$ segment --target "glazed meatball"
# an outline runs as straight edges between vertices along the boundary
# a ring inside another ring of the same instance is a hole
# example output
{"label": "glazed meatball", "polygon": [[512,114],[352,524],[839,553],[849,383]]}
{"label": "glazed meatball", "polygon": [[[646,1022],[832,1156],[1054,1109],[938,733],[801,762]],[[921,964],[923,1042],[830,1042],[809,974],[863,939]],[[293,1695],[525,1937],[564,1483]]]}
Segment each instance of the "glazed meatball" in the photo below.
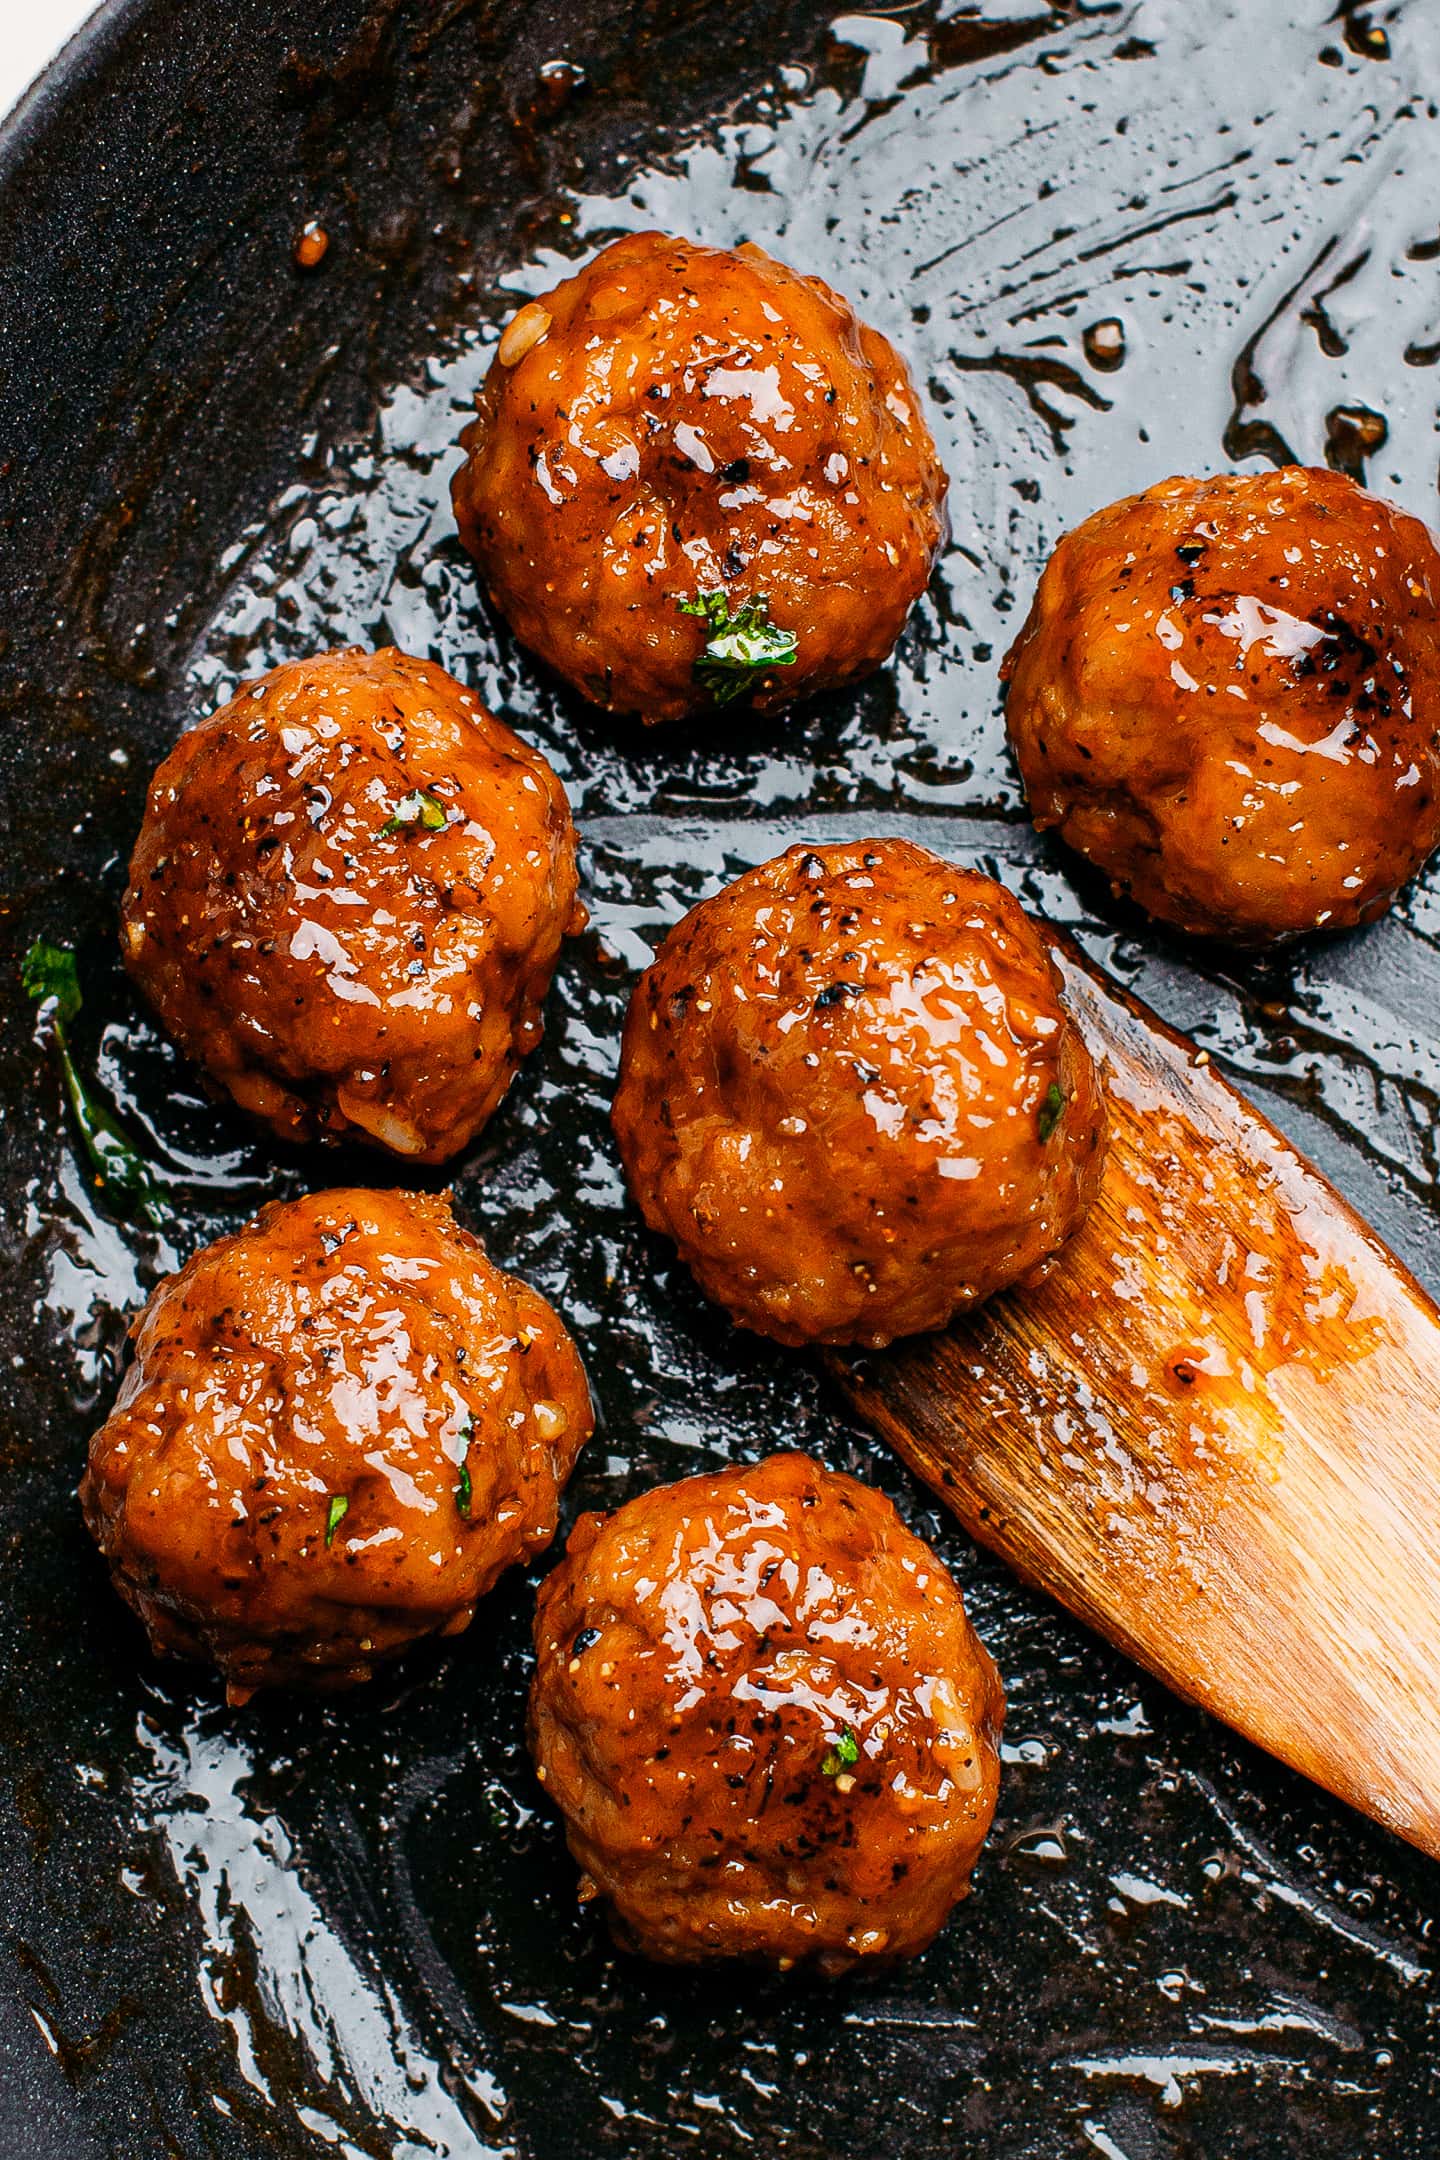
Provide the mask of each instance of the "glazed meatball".
{"label": "glazed meatball", "polygon": [[1028,620],[1007,660],[1009,729],[1036,826],[1052,828],[1152,915],[1185,931],[1252,944],[1354,925],[1378,917],[1440,839],[1440,554],[1421,523],[1328,470],[1291,470],[1168,481],[1099,512],[1060,542],[1045,569]]}
{"label": "glazed meatball", "polygon": [[963,1896],[995,1809],[1003,1696],[995,1666],[974,1635],[950,1574],[880,1494],[795,1452],[649,1491],[610,1516],[584,1515],[540,1594],[529,1732],[540,1778],[563,1816],[585,1896],[603,1895],[620,1943],[669,1963],[742,1958],[788,1967],[803,1960],[831,1975],[922,1951]]}
{"label": "glazed meatball", "polygon": [[442,1197],[342,1190],[269,1206],[244,1230],[213,1243],[157,1288],[133,1327],[134,1357],[113,1412],[91,1441],[80,1501],[121,1596],[139,1613],[155,1651],[217,1664],[235,1702],[266,1686],[349,1687],[420,1638],[458,1633],[501,1573],[549,1544],[556,1530],[558,1494],[592,1425],[587,1386],[575,1349],[550,1306],[528,1286],[494,1267]]}
{"label": "glazed meatball", "polygon": [[1040,1281],[1092,1203],[1103,1166],[1104,1107],[1092,1059],[1060,999],[1058,976],[1038,932],[1005,889],[903,840],[793,848],[700,904],[671,932],[634,992],[625,1028],[613,1121],[632,1190],[650,1226],[673,1238],[704,1291],[742,1324],[785,1343],[881,1343],[944,1324],[958,1311],[1017,1281]]}
{"label": "glazed meatball", "polygon": [[766,712],[873,671],[888,655],[926,581],[943,532],[946,480],[904,364],[889,343],[821,280],[800,276],[749,243],[731,252],[648,231],[619,241],[510,321],[484,384],[452,494],[460,535],[519,639],[598,705],[657,721],[705,711],[744,694]]}
{"label": "glazed meatball", "polygon": [[519,1060],[541,1037],[540,1009],[564,934],[579,929],[575,834],[565,794],[551,768],[440,668],[397,652],[347,649],[276,668],[184,735],[154,776],[123,905],[122,947],[130,972],[179,1043],[220,1087],[284,1139],[355,1137],[417,1162],[443,1161],[467,1144],[499,1104]]}

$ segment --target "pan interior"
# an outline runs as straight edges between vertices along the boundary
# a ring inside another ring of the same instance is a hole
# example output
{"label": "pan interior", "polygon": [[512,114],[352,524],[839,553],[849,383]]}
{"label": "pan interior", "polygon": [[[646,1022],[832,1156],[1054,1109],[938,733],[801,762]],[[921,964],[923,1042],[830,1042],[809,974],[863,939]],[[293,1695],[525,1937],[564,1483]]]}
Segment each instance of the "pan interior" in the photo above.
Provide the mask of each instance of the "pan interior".
{"label": "pan interior", "polygon": [[[844,2154],[1054,2156],[1419,2154],[1432,2136],[1434,1869],[1167,1695],[973,1550],[801,1360],[731,1332],[625,1206],[606,1117],[628,984],[666,926],[716,883],[801,837],[902,833],[999,876],[1212,1053],[1312,1155],[1434,1290],[1440,882],[1426,874],[1375,930],[1259,962],[1196,953],[1149,931],[1029,831],[1003,742],[995,671],[1054,538],[1098,504],[1171,473],[1329,457],[1424,517],[1433,503],[1440,268],[1434,199],[1440,18],[1430,7],[1064,5],[992,0],[773,26],[771,48],[645,160],[572,167],[515,233],[473,232],[475,277],[454,312],[434,309],[364,420],[296,410],[291,474],[269,504],[212,529],[173,665],[36,747],[29,786],[94,795],[62,882],[43,848],[22,847],[17,923],[79,941],[87,999],[80,1048],[173,1187],[180,1228],[150,1233],[106,1210],[74,1150],[45,1046],[22,1039],[7,1071],[6,1116],[25,1128],[3,1334],[30,1391],[6,1447],[31,1496],[12,1562],[4,1715],[17,1782],[15,1925],[23,1993],[72,2081],[77,2131],[129,2154],[127,2124],[155,2121],[181,2154]],[[116,1384],[127,1314],[163,1271],[276,1193],[389,1174],[370,1157],[276,1157],[212,1104],[134,1002],[113,959],[113,914],[148,771],[180,724],[274,661],[353,639],[437,658],[545,749],[583,826],[592,929],[561,966],[543,1046],[454,1182],[461,1216],[561,1307],[595,1381],[602,1421],[568,1496],[568,1519],[656,1482],[787,1443],[880,1483],[952,1565],[1010,1696],[1000,1814],[969,1904],[914,1966],[845,1988],[657,1973],[612,1953],[541,1802],[520,1743],[533,1579],[502,1588],[459,1644],[348,1701],[219,1708],[213,1687],[150,1666],[85,1543],[71,1497],[87,1433]],[[610,236],[655,225],[726,244],[748,237],[843,288],[910,356],[952,477],[953,541],[890,670],[857,692],[764,724],[729,715],[660,736],[599,719],[538,676],[483,605],[447,513],[456,437],[508,312]]]}

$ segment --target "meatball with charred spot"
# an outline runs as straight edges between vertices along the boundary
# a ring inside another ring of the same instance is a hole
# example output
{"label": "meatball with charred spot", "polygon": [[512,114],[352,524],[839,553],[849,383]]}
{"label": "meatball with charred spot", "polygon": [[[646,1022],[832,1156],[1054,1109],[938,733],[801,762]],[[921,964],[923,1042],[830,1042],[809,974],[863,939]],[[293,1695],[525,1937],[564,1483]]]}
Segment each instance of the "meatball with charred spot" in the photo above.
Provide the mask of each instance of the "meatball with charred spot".
{"label": "meatball with charred spot", "polygon": [[671,932],[635,990],[627,1018],[613,1119],[630,1186],[650,1226],[672,1237],[703,1290],[743,1325],[785,1343],[875,1344],[944,1325],[956,1312],[1015,1282],[1039,1282],[1085,1215],[1100,1183],[1105,1125],[1102,1094],[1086,1044],[1061,1002],[1058,974],[1036,929],[1003,887],[902,840],[795,847],[701,903]]}
{"label": "meatball with charred spot", "polygon": [[206,1247],[157,1289],[132,1329],[135,1355],[112,1413],[91,1441],[80,1501],[120,1594],[142,1619],[155,1652],[216,1663],[237,1703],[261,1687],[351,1687],[420,1638],[458,1633],[502,1572],[548,1545],[556,1531],[558,1494],[593,1423],[580,1359],[555,1313],[537,1292],[491,1265],[477,1239],[454,1222],[448,1197],[340,1190],[268,1206],[249,1226]]}
{"label": "meatball with charred spot", "polygon": [[1422,523],[1331,471],[1292,468],[1270,473],[1172,479],[1100,511],[1059,542],[1044,572],[1028,619],[1006,661],[1008,726],[1032,813],[1153,916],[1186,932],[1253,945],[1365,923],[1380,915],[1440,840],[1440,555]]}
{"label": "meatball with charred spot", "polygon": [[745,695],[764,712],[869,673],[887,657],[927,579],[944,531],[945,476],[904,364],[890,344],[820,279],[802,277],[748,243],[732,252],[649,231],[620,240],[510,321],[483,387],[452,490],[458,527],[496,602],[520,640],[596,704],[655,722],[707,711]]}
{"label": "meatball with charred spot", "polygon": [[501,1101],[519,1061],[541,1037],[540,1010],[564,936],[579,929],[575,831],[564,792],[549,765],[440,668],[397,652],[346,649],[277,667],[185,734],[155,774],[123,904],[122,946],[128,969],[179,1043],[217,1085],[284,1139],[357,1138],[419,1163],[442,1162],[469,1143]]}
{"label": "meatball with charred spot", "polygon": [[585,1876],[581,1895],[603,1895],[620,1944],[667,1963],[744,1959],[787,1968],[803,1961],[830,1975],[909,1957],[926,1947],[966,1891],[996,1804],[1003,1689],[946,1569],[877,1492],[794,1452],[645,1492],[610,1517],[582,1516],[564,1558],[543,1584],[535,1628],[537,1667],[530,1701],[530,1741],[541,1781],[564,1817],[570,1849]]}

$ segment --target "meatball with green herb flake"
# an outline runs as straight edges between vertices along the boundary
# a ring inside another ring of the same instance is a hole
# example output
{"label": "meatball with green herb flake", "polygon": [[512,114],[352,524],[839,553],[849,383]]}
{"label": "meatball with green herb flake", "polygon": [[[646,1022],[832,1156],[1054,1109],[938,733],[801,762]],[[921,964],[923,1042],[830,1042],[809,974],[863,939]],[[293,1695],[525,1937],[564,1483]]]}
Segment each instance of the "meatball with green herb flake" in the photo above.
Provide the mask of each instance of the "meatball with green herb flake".
{"label": "meatball with green herb flake", "polygon": [[452,490],[460,536],[519,639],[598,706],[656,721],[709,712],[743,698],[765,712],[869,673],[886,659],[927,579],[944,531],[945,476],[906,367],[890,343],[820,279],[801,276],[749,243],[730,251],[648,231],[616,241],[575,274],[512,316],[484,384]]}
{"label": "meatball with green herb flake", "polygon": [[277,667],[183,735],[154,777],[123,903],[122,948],[128,969],[176,1039],[216,1085],[285,1140],[356,1138],[419,1164],[446,1161],[471,1141],[503,1098],[520,1060],[542,1036],[541,1008],[564,936],[585,923],[577,898],[576,836],[565,794],[551,767],[438,666],[396,652],[345,649]]}
{"label": "meatball with green herb flake", "polygon": [[541,1592],[535,1627],[537,1666],[530,1701],[530,1744],[545,1791],[563,1815],[584,1898],[603,1897],[620,1944],[667,1963],[751,1960],[784,1968],[803,1963],[830,1975],[889,1963],[922,1951],[963,1896],[995,1810],[1003,1694],[995,1666],[973,1633],[949,1572],[878,1492],[794,1452],[644,1492],[611,1516],[583,1515]]}
{"label": "meatball with green herb flake", "polygon": [[571,1339],[543,1297],[489,1262],[478,1240],[454,1221],[448,1196],[339,1190],[268,1206],[249,1226],[206,1247],[156,1289],[132,1328],[134,1356],[112,1413],[91,1441],[81,1506],[121,1596],[141,1617],[155,1652],[217,1664],[236,1703],[262,1687],[347,1688],[420,1639],[457,1634],[501,1574],[545,1547],[555,1535],[559,1493],[594,1423],[584,1374]]}
{"label": "meatball with green herb flake", "polygon": [[631,1189],[650,1226],[673,1239],[703,1290],[741,1324],[784,1343],[876,1344],[944,1325],[955,1313],[1009,1286],[1043,1280],[1099,1191],[1105,1135],[1104,1099],[1087,1045],[1063,1004],[1058,973],[1039,931],[1004,888],[904,840],[796,846],[698,904],[669,934],[631,997],[612,1118]]}

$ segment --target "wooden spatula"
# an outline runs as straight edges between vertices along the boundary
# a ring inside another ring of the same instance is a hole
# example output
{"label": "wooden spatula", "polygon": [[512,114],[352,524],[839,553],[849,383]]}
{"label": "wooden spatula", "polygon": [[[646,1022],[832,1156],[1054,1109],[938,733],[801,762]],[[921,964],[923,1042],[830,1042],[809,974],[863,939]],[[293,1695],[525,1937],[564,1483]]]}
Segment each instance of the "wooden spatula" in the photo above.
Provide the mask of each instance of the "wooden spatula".
{"label": "wooden spatula", "polygon": [[1440,1858],[1440,1311],[1314,1168],[1181,1039],[1057,940],[1070,1006],[1104,1066],[1113,1124],[1102,1197],[1056,1273],[1038,1292],[1001,1297],[943,1333],[830,1363],[851,1401],[955,1511],[969,1532],[1184,1695],[1428,1852]]}

